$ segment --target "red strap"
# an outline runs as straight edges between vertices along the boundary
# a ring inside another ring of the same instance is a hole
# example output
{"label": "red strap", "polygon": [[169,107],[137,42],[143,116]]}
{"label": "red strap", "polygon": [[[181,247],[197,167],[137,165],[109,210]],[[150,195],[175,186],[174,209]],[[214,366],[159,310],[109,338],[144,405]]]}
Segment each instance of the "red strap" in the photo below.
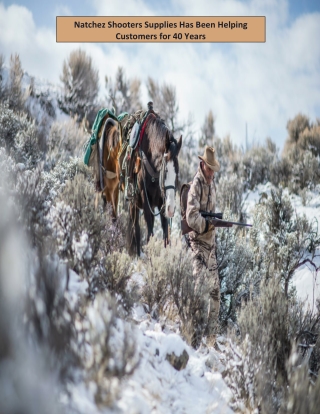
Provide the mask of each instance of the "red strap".
{"label": "red strap", "polygon": [[141,145],[142,138],[144,134],[145,130],[146,127],[148,122],[151,115],[154,117],[156,116],[152,113],[150,113],[145,120],[141,130],[138,144],[137,148],[138,147]]}

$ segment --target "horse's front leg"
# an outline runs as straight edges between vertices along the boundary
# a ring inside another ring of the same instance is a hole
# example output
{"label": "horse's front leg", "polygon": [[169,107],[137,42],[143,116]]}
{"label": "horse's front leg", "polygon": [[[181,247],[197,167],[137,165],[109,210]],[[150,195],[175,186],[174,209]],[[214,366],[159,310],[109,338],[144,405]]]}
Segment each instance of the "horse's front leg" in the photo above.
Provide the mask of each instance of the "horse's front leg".
{"label": "horse's front leg", "polygon": [[118,209],[118,201],[119,187],[119,183],[118,179],[114,179],[114,181],[112,184],[112,188],[110,191],[112,201],[113,219],[115,221],[117,217]]}
{"label": "horse's front leg", "polygon": [[168,221],[166,217],[161,213],[160,215],[162,228],[163,232],[164,247],[166,247],[169,243],[168,226]]}
{"label": "horse's front leg", "polygon": [[112,219],[115,220],[117,216],[117,206],[115,198],[115,196],[116,182],[115,184],[116,179],[108,179],[107,184],[104,190],[104,195],[107,203],[110,203],[112,207]]}
{"label": "horse's front leg", "polygon": [[147,241],[148,243],[151,237],[152,235],[153,237],[154,220],[154,216],[151,212],[149,207],[147,203],[146,203],[144,207],[144,212],[145,218],[147,225]]}
{"label": "horse's front leg", "polygon": [[153,206],[149,206],[150,201],[150,199],[148,204],[148,202],[146,193],[143,191],[141,194],[142,204],[144,217],[147,225],[147,244],[153,234],[154,222],[154,216],[149,208]]}
{"label": "horse's front leg", "polygon": [[138,254],[136,255],[140,256],[141,251],[140,246],[140,234],[139,213],[139,209],[134,203],[130,203],[129,208],[129,221],[128,226],[129,226],[127,235],[128,249],[130,255]]}

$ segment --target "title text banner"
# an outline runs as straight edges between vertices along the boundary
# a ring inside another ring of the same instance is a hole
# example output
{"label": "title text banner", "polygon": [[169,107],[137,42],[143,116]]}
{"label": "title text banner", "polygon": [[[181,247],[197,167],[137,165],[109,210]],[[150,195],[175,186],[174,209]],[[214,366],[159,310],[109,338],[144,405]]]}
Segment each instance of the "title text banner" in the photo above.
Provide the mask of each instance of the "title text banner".
{"label": "title text banner", "polygon": [[146,42],[235,42],[266,42],[266,16],[245,16],[237,17],[219,16],[203,17],[199,16],[187,17],[168,16],[164,17],[129,17],[93,16],[88,17],[82,16],[57,16],[56,21],[56,42],[111,42],[115,43]]}

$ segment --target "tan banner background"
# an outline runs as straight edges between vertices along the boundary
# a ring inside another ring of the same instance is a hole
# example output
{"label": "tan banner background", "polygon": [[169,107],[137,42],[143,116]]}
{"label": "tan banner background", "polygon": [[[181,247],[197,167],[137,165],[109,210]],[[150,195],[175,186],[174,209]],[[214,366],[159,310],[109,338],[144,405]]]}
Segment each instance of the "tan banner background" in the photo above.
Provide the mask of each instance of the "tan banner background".
{"label": "tan banner background", "polygon": [[154,17],[134,17],[90,16],[86,17],[82,16],[57,16],[56,21],[56,42],[114,42],[118,43],[155,42],[234,42],[266,42],[266,16],[249,16],[231,17],[225,16],[203,17],[199,16],[193,17],[176,16]]}

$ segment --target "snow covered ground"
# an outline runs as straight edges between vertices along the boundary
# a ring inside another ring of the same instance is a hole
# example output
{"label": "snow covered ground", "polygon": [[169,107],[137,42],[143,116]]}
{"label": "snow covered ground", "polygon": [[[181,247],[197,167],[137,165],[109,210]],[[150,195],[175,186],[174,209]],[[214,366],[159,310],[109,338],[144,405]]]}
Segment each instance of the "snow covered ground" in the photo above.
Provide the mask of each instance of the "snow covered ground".
{"label": "snow covered ground", "polygon": [[[133,332],[139,356],[139,363],[132,376],[123,382],[119,399],[114,410],[98,408],[94,399],[95,387],[93,383],[86,385],[81,382],[68,385],[69,395],[61,395],[61,402],[71,409],[81,413],[99,413],[110,412],[131,414],[170,413],[188,413],[192,414],[215,413],[227,414],[233,412],[228,405],[232,394],[223,379],[221,373],[224,369],[223,354],[205,346],[196,351],[185,343],[173,328],[168,327],[162,328],[160,324],[150,319],[150,316],[145,313],[142,306],[135,306],[133,314],[134,327]],[[76,295],[80,298],[85,292],[85,282],[80,280],[76,273],[70,271],[68,299],[73,301]],[[185,350],[188,355],[187,366],[179,371],[172,366],[166,358],[173,353],[179,358]],[[219,344],[223,348],[224,337],[219,337]],[[119,335],[117,340],[121,340]]]}
{"label": "snow covered ground", "polygon": [[[213,350],[202,353],[201,351],[196,352],[185,343],[178,334],[163,332],[160,325],[145,320],[139,324],[139,329],[137,337],[142,357],[138,368],[128,381],[118,404],[125,413],[201,413],[209,412],[216,413],[228,413],[233,411],[227,406],[231,396],[231,392],[225,384],[220,373],[210,368],[206,363],[214,353],[217,361],[219,361],[219,356],[217,352]],[[173,352],[179,357],[185,349],[188,354],[189,358],[186,368],[178,371],[166,360],[166,356]]]}

